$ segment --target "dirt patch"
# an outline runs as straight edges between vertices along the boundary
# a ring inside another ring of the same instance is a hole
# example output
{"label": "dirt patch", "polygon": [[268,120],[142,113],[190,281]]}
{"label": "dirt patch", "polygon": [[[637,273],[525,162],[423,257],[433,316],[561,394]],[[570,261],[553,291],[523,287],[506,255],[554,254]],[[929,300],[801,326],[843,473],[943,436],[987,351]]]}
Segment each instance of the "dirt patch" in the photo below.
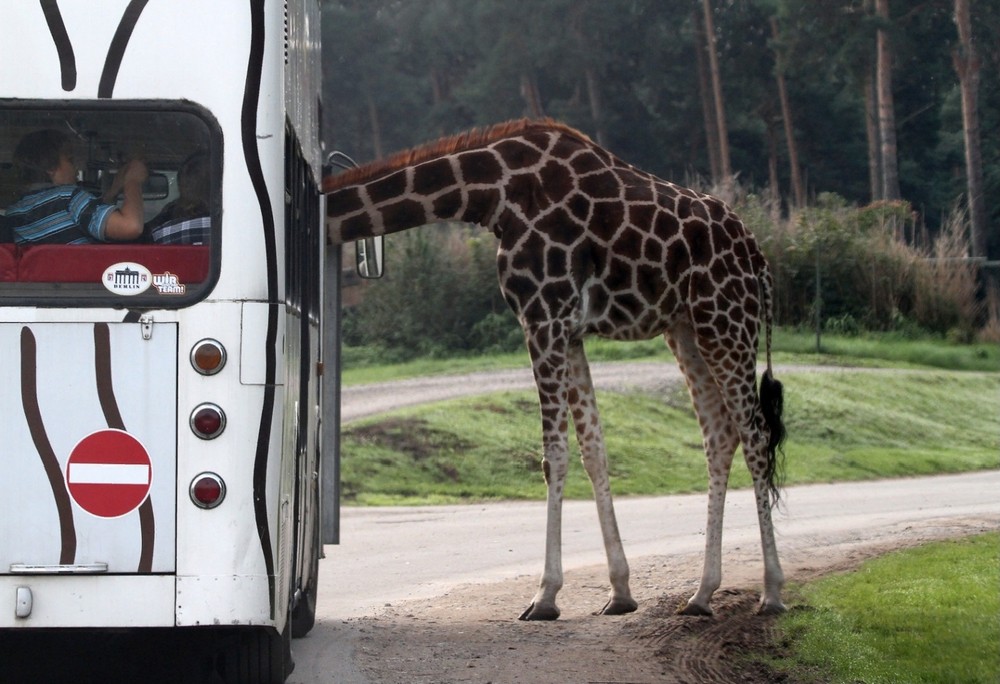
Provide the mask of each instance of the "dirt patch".
{"label": "dirt patch", "polygon": [[343,435],[365,443],[383,447],[406,454],[416,461],[422,461],[440,453],[466,450],[472,447],[472,443],[462,439],[449,432],[431,428],[426,420],[407,418],[390,418],[365,426],[347,428]]}
{"label": "dirt patch", "polygon": [[[690,684],[746,682],[752,684],[800,681],[768,667],[759,656],[781,658],[783,647],[776,637],[775,618],[754,615],[761,567],[757,549],[738,549],[726,557],[724,585],[713,599],[714,616],[705,618],[680,617],[674,612],[696,588],[701,556],[645,557],[632,561],[632,590],[641,606],[635,614],[613,617],[591,615],[606,601],[606,568],[594,567],[568,571],[560,597],[561,619],[551,623],[521,622],[515,619],[533,594],[537,579],[527,576],[495,584],[464,585],[436,598],[384,606],[374,616],[349,621],[358,636],[354,657],[359,668],[371,682],[440,683],[447,682],[563,684],[567,682],[633,684]],[[977,533],[997,528],[993,517],[906,524],[869,538],[847,535],[821,548],[788,548],[782,559],[788,580],[795,583],[856,568],[861,562],[884,553],[938,539]],[[793,596],[788,606],[796,611],[809,608],[795,604]]]}

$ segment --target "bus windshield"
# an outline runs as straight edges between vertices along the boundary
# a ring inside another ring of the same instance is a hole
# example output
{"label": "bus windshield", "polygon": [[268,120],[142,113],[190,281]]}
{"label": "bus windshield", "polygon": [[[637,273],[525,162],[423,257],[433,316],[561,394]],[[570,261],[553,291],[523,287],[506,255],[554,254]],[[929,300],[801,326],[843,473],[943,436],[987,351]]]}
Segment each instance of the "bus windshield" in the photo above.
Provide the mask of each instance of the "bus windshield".
{"label": "bus windshield", "polygon": [[162,102],[100,103],[0,101],[0,304],[66,305],[162,308],[188,305],[206,296],[217,271],[221,207],[222,140],[216,122],[205,110],[189,103]]}

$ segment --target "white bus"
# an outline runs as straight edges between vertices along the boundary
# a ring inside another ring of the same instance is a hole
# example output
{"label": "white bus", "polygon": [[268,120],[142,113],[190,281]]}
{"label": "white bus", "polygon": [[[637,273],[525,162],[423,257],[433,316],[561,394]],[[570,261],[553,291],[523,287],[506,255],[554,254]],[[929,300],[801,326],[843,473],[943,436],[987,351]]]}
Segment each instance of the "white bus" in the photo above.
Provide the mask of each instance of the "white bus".
{"label": "white bus", "polygon": [[[321,480],[335,484],[335,462],[321,472],[322,443],[336,444],[337,405],[323,418],[323,397],[337,399],[339,376],[335,339],[323,339],[324,305],[335,312],[336,268],[324,263],[320,83],[318,1],[228,0],[18,0],[0,8],[0,434],[0,635],[14,630],[187,628],[219,643],[217,674],[232,682],[282,682],[290,669],[289,638],[307,633],[314,622],[318,563],[323,543],[335,536],[336,500],[321,514]],[[65,200],[70,221],[110,221],[106,213],[130,200],[112,197],[117,170],[132,159],[142,159],[149,174],[141,189],[144,236],[117,243],[98,230],[70,245],[43,213],[52,208],[32,194],[56,187],[85,188],[93,201]],[[30,163],[39,131],[56,140],[76,172],[68,187],[43,164],[49,183],[30,178]],[[148,227],[181,215],[180,205],[196,207],[199,230],[178,243],[162,243]],[[200,178],[200,201],[187,202],[181,195]],[[200,177],[185,168],[192,160],[200,162]]]}

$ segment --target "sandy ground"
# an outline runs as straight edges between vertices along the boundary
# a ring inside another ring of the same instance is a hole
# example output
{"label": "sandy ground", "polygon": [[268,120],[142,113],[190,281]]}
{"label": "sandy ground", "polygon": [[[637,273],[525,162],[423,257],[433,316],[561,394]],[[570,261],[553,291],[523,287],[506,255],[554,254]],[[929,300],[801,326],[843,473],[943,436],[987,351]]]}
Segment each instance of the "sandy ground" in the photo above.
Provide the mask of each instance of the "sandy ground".
{"label": "sandy ground", "polygon": [[[749,652],[781,657],[780,647],[775,644],[774,619],[754,615],[761,564],[758,550],[752,544],[726,555],[724,584],[714,598],[715,616],[708,618],[677,617],[674,612],[694,590],[701,566],[701,555],[647,556],[632,560],[632,588],[641,608],[631,615],[612,617],[591,615],[606,601],[606,567],[600,565],[566,571],[566,584],[560,596],[561,618],[554,623],[521,622],[513,618],[535,589],[536,576],[528,575],[496,583],[461,585],[437,597],[386,604],[369,615],[335,623],[333,637],[350,646],[352,663],[315,681],[362,683],[439,683],[448,682],[562,684],[567,682],[632,684],[662,682],[674,683],[798,681],[747,659]],[[1000,515],[937,519],[889,526],[875,532],[830,534],[783,549],[782,562],[790,584],[854,568],[870,557],[930,541],[999,529]],[[791,591],[786,598],[790,610],[802,609]]]}

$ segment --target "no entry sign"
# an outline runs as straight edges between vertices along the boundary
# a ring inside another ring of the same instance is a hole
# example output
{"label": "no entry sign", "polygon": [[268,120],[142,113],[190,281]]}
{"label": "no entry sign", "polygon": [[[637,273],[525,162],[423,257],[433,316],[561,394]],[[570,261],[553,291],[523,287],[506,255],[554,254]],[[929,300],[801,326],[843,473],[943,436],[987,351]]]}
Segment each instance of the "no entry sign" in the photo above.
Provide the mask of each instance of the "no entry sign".
{"label": "no entry sign", "polygon": [[66,479],[69,492],[73,499],[80,507],[96,516],[107,518],[120,517],[136,509],[148,497],[152,476],[151,462],[145,447],[134,437],[123,430],[107,429],[92,433],[83,438],[72,451],[67,464]]}

